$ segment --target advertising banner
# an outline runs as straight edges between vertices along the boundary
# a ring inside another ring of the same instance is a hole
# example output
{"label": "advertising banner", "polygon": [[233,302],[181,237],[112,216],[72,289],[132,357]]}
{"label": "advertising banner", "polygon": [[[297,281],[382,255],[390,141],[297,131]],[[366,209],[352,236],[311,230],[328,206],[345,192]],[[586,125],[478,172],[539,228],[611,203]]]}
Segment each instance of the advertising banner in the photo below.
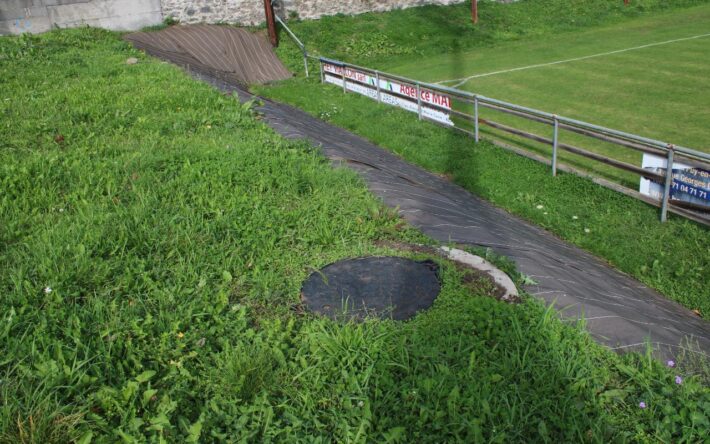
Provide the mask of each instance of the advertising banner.
{"label": "advertising banner", "polygon": [[[369,97],[377,101],[377,78],[368,74],[355,70],[324,63],[324,81],[342,87],[343,80],[342,75],[346,76],[346,89]],[[380,78],[380,101],[412,112],[418,113],[417,88],[394,81]],[[454,125],[447,110],[451,110],[451,97],[426,90],[421,90],[422,116],[431,120],[450,126]],[[434,105],[439,108],[435,108],[426,105]],[[401,95],[390,94],[393,92]]]}
{"label": "advertising banner", "polygon": [[[710,210],[710,171],[689,166],[679,162],[674,162],[672,171],[673,177],[670,199],[682,201],[706,207]],[[649,154],[644,154],[642,164],[643,168],[656,172],[665,174],[667,167],[668,159]],[[661,200],[663,196],[664,184],[655,182],[649,179],[641,178],[640,187],[640,192],[645,195]]]}

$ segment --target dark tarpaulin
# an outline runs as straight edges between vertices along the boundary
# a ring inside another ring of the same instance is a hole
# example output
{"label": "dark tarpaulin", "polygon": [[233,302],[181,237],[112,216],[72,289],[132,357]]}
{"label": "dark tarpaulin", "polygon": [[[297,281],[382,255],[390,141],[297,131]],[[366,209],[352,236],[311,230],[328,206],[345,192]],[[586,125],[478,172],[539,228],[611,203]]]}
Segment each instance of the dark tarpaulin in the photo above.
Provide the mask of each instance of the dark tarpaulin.
{"label": "dark tarpaulin", "polygon": [[368,317],[391,318],[397,320],[405,320],[414,316],[417,312],[429,308],[433,303],[440,291],[440,284],[437,274],[438,266],[432,261],[419,262],[399,257],[367,257],[337,262],[311,274],[303,284],[302,299],[308,309],[334,319],[356,319],[361,320]]}
{"label": "dark tarpaulin", "polygon": [[154,32],[137,32],[126,35],[125,39],[138,48],[153,56],[229,82],[243,85],[260,84],[286,79],[292,76],[274,53],[268,41],[263,37],[239,28],[217,25],[181,25]]}

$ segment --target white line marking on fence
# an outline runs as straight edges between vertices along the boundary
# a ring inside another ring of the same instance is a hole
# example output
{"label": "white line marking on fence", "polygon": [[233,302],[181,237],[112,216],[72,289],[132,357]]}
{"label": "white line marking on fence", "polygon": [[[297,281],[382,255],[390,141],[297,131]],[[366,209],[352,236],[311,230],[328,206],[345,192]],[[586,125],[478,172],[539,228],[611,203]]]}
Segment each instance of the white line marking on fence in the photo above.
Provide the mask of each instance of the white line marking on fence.
{"label": "white line marking on fence", "polygon": [[628,48],[607,52],[590,55],[551,62],[520,67],[486,73],[473,75],[468,77],[441,81],[435,84],[444,84],[452,82],[459,82],[450,87],[457,88],[473,79],[501,74],[543,67],[583,60],[622,53],[642,49],[684,41],[710,37],[710,33],[693,36],[660,42],[659,42]]}

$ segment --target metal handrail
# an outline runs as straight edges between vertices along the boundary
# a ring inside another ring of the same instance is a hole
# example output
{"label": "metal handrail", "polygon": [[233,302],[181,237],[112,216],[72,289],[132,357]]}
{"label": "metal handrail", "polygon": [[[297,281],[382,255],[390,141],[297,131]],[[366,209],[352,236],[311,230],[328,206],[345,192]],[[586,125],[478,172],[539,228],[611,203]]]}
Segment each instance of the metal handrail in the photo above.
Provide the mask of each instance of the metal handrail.
{"label": "metal handrail", "polygon": [[[305,46],[301,41],[278,15],[274,14],[276,20],[284,29],[294,41],[301,51],[303,55],[305,72],[306,77],[309,77],[309,72],[308,61],[309,55]],[[271,0],[272,6],[273,8],[273,0]]]}
{"label": "metal handrail", "polygon": [[275,15],[276,20],[280,23],[295,42],[299,48],[303,53],[307,53],[305,46],[278,15]]}

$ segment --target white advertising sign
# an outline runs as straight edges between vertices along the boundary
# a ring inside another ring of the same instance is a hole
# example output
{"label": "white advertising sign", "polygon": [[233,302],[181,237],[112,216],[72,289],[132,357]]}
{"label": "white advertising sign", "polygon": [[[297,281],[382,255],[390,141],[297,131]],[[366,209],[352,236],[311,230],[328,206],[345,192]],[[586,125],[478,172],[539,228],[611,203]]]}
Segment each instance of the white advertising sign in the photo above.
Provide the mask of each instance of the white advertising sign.
{"label": "white advertising sign", "polygon": [[[376,89],[377,79],[365,73],[358,71],[329,64],[323,64],[325,74],[324,78],[326,82],[342,87],[343,80],[341,76],[344,70],[346,78],[352,80],[346,80],[346,89],[369,97],[377,101],[377,93]],[[399,107],[412,112],[418,113],[417,94],[417,89],[409,85],[404,85],[397,82],[385,79],[380,79],[380,98],[382,103]],[[421,93],[422,109],[422,116],[449,126],[455,125],[446,111],[451,109],[451,101],[450,97],[422,89]],[[394,92],[409,97],[407,98],[392,94],[387,92]],[[427,104],[436,106],[444,109],[439,109],[427,106]]]}
{"label": "white advertising sign", "polygon": [[[710,207],[710,172],[702,169],[692,167],[683,163],[673,162],[673,179],[671,189],[671,199],[683,201],[698,205]],[[667,159],[649,154],[643,154],[642,168],[650,170],[664,175],[667,168]],[[640,193],[654,198],[660,200],[663,196],[664,185],[645,178],[641,178],[640,187]]]}

